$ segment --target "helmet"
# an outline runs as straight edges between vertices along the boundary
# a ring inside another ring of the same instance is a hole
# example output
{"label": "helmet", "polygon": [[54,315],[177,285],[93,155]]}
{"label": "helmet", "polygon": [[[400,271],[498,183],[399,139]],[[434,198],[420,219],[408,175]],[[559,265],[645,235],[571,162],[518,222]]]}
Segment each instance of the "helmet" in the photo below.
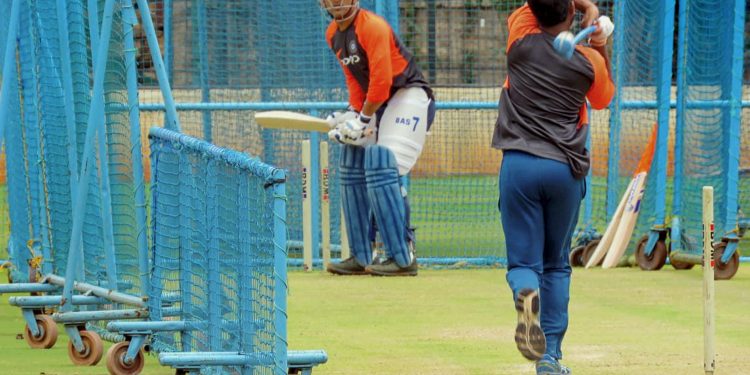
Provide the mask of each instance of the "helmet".
{"label": "helmet", "polygon": [[342,22],[348,20],[354,16],[359,8],[359,0],[320,0],[320,6],[336,21]]}

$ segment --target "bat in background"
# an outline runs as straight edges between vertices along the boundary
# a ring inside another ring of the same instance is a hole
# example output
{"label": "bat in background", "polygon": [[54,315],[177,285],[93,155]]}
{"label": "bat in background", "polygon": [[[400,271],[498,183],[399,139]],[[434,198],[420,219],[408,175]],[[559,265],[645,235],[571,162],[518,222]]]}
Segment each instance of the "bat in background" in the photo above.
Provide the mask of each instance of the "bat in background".
{"label": "bat in background", "polygon": [[328,122],[324,119],[291,111],[265,111],[255,113],[255,121],[261,126],[265,128],[297,130],[321,132],[327,133],[331,129]]}
{"label": "bat in background", "polygon": [[611,221],[607,227],[594,252],[586,264],[584,268],[590,268],[599,264],[606,254],[607,251],[612,243],[617,229],[620,223],[624,208],[634,184],[634,180],[631,181],[616,209]]}
{"label": "bat in background", "polygon": [[644,193],[646,180],[654,155],[658,125],[655,123],[647,146],[642,155],[638,166],[634,174],[632,184],[620,221],[610,247],[602,264],[602,268],[611,268],[616,267],[620,259],[626,250],[631,238],[640,211],[642,198]]}

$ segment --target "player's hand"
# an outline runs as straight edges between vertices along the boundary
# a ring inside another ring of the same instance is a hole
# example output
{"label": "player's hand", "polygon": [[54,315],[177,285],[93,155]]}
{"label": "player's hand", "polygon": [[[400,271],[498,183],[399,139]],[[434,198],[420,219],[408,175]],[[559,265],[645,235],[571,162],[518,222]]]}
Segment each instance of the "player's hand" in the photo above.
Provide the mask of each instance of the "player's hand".
{"label": "player's hand", "polygon": [[339,143],[357,146],[362,146],[374,143],[375,139],[375,131],[370,125],[371,120],[367,117],[361,116],[354,119],[350,119],[343,123],[336,126],[337,127],[329,132],[329,138],[338,141]]}
{"label": "player's hand", "polygon": [[358,118],[358,113],[354,109],[350,107],[345,111],[338,111],[334,112],[327,117],[326,120],[328,123],[330,128],[333,129],[337,127],[337,125],[344,123],[349,120]]}
{"label": "player's hand", "polygon": [[595,4],[586,2],[586,3],[580,5],[580,9],[577,5],[577,8],[583,12],[583,16],[581,20],[581,29],[585,28],[594,24],[600,15],[598,7]]}
{"label": "player's hand", "polygon": [[340,132],[338,128],[339,127],[336,127],[329,131],[328,134],[329,139],[335,141],[339,143],[344,144],[343,140],[343,136]]}
{"label": "player's hand", "polygon": [[606,45],[609,37],[611,36],[614,30],[614,25],[609,17],[605,16],[600,16],[595,24],[598,26],[598,30],[591,34],[590,38],[589,43],[592,47],[602,47]]}
{"label": "player's hand", "polygon": [[374,140],[374,130],[372,126],[372,118],[360,114],[357,118],[348,120],[340,126],[340,131],[344,137],[344,142],[352,145],[361,146],[370,143]]}
{"label": "player's hand", "polygon": [[359,138],[354,139],[346,135],[342,134],[341,128],[343,128],[343,124],[328,132],[328,137],[332,140],[342,144],[358,146],[363,146],[369,144],[374,144],[374,132],[366,133],[369,134]]}

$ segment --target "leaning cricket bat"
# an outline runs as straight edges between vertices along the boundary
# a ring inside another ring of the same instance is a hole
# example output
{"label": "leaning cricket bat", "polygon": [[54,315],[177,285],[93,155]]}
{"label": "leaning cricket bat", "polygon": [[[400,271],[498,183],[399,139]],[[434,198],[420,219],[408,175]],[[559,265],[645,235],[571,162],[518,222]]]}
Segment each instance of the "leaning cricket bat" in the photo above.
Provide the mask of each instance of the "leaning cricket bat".
{"label": "leaning cricket bat", "polygon": [[599,264],[599,262],[603,259],[611,245],[616,231],[619,226],[624,209],[626,203],[634,184],[634,180],[631,180],[622,198],[617,207],[612,219],[607,227],[594,252],[586,264],[584,268],[590,268]]}
{"label": "leaning cricket bat", "polygon": [[328,122],[324,119],[299,113],[287,111],[266,111],[255,113],[255,121],[261,126],[267,128],[297,130],[323,132],[327,133],[330,129]]}
{"label": "leaning cricket bat", "polygon": [[612,240],[612,244],[602,264],[602,268],[611,268],[616,267],[620,259],[625,252],[629,243],[639,215],[643,196],[645,188],[645,184],[654,154],[657,134],[657,125],[655,124],[647,147],[642,156],[632,182],[632,187],[629,192],[619,225]]}

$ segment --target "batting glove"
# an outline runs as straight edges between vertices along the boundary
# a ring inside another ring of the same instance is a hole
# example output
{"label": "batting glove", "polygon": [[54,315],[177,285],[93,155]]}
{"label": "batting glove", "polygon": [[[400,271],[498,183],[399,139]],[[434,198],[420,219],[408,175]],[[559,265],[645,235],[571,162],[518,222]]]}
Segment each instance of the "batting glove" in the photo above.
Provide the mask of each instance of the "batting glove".
{"label": "batting glove", "polygon": [[375,132],[369,125],[371,121],[370,117],[360,115],[358,118],[349,120],[344,123],[338,125],[336,128],[329,132],[329,138],[336,140],[340,143],[358,146],[363,146],[369,144],[373,144],[375,141]]}
{"label": "batting glove", "polygon": [[344,123],[349,120],[356,119],[358,114],[352,107],[348,107],[346,111],[336,111],[329,115],[326,119],[330,128],[333,129],[337,127],[340,124]]}
{"label": "batting glove", "polygon": [[613,32],[615,27],[610,18],[606,16],[601,16],[597,21],[598,30],[592,34],[590,38],[589,43],[592,47],[601,47],[606,45],[609,37],[611,36]]}

